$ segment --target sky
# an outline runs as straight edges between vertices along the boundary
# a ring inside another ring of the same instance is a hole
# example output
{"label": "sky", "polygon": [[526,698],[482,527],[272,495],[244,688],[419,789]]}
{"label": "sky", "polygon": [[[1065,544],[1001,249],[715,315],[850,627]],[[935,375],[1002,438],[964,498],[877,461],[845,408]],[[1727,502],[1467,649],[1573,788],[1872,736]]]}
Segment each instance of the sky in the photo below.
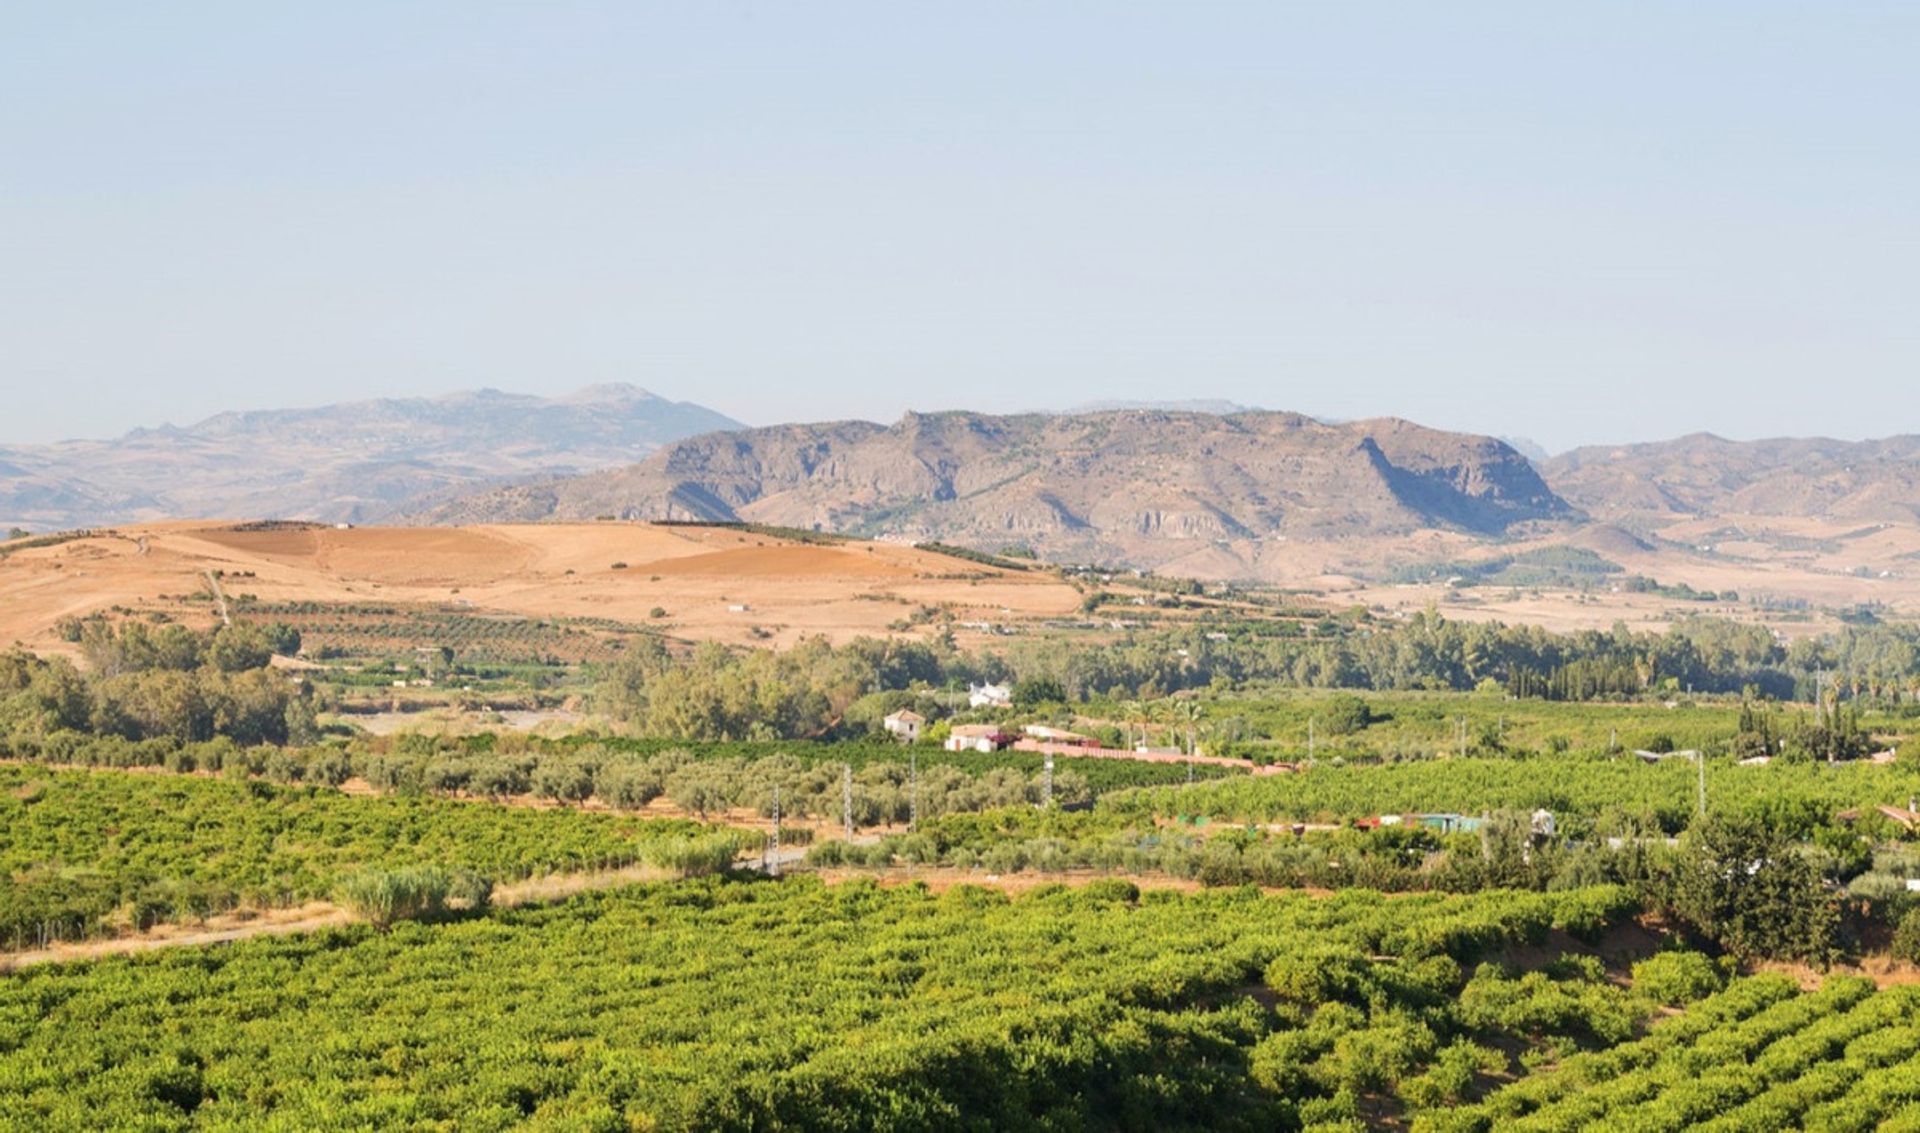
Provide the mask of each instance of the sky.
{"label": "sky", "polygon": [[1553,450],[1709,431],[1732,437],[1920,433],[1920,66],[1920,6],[1909,3],[1125,3],[355,3],[12,4],[0,20],[0,443],[97,436],[219,412],[492,387],[544,395],[624,380],[758,424],[957,408],[1010,412],[1116,399],[1216,398],[1331,417],[1401,416],[1439,427],[1530,438]]}

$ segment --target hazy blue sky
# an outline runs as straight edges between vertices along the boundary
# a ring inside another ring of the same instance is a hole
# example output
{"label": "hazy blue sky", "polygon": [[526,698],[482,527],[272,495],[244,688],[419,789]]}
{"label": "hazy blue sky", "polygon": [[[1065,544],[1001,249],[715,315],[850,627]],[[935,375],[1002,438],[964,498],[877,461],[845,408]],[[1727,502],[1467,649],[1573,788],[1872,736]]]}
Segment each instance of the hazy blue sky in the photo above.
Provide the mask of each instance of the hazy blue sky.
{"label": "hazy blue sky", "polygon": [[1920,430],[1920,4],[1772,4],[985,3],[362,4],[5,4],[0,22],[0,441],[102,434],[219,411],[483,386],[542,393],[625,379],[756,422],[857,416],[889,420],[905,408],[1055,408],[1097,398],[1219,397],[1330,416],[1397,415],[1444,427],[1531,436],[1553,447],[1709,430],[1735,436],[1820,432],[1850,437]]}

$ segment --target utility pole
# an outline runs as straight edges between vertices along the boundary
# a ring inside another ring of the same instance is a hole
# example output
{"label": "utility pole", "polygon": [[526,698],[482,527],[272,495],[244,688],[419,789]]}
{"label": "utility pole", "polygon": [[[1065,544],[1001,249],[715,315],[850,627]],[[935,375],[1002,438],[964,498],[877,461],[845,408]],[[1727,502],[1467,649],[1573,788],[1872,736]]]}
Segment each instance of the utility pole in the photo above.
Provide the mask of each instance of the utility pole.
{"label": "utility pole", "polygon": [[917,780],[917,753],[910,753],[910,817],[909,826],[910,830],[917,830],[919,803]]}
{"label": "utility pole", "polygon": [[771,876],[778,877],[780,872],[780,835],[781,831],[780,796],[779,786],[775,785],[773,789],[772,802],[772,826],[770,843],[771,851],[771,858],[768,871]]}
{"label": "utility pole", "polygon": [[850,763],[843,763],[842,791],[843,817],[846,838],[850,843],[854,836],[854,821],[852,805],[852,771]]}
{"label": "utility pole", "polygon": [[1467,731],[1467,719],[1463,716],[1457,720],[1459,753],[1461,758],[1466,757]]}
{"label": "utility pole", "polygon": [[1697,806],[1699,815],[1704,817],[1706,813],[1706,784],[1704,766],[1704,751],[1696,750],[1694,754],[1698,774],[1697,785]]}
{"label": "utility pole", "polygon": [[1044,755],[1043,774],[1043,799],[1041,804],[1043,809],[1051,807],[1053,800],[1054,768],[1054,753],[1049,749]]}

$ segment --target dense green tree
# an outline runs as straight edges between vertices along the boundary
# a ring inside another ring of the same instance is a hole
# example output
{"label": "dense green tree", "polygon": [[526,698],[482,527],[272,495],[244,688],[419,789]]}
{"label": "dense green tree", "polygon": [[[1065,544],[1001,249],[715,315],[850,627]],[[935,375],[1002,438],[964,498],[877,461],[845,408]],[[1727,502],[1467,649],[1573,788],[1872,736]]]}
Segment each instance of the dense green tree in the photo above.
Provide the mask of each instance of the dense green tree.
{"label": "dense green tree", "polygon": [[1693,928],[1740,959],[1801,959],[1824,965],[1838,954],[1840,919],[1837,901],[1818,871],[1792,841],[1760,819],[1742,814],[1714,813],[1699,821],[1685,833],[1665,898],[1669,909]]}

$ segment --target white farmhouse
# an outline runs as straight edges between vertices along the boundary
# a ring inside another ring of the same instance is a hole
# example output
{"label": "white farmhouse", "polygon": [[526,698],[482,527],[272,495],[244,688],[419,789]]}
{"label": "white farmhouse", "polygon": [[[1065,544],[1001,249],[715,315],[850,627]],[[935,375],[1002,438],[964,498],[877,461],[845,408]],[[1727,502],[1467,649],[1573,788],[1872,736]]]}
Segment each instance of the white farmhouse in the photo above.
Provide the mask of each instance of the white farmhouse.
{"label": "white farmhouse", "polygon": [[1008,686],[991,684],[969,685],[969,704],[971,708],[992,707],[1010,707],[1012,703],[1011,698],[1011,691]]}
{"label": "white farmhouse", "polygon": [[911,743],[918,740],[926,722],[924,717],[910,710],[901,710],[888,715],[883,720],[884,729],[905,743]]}

